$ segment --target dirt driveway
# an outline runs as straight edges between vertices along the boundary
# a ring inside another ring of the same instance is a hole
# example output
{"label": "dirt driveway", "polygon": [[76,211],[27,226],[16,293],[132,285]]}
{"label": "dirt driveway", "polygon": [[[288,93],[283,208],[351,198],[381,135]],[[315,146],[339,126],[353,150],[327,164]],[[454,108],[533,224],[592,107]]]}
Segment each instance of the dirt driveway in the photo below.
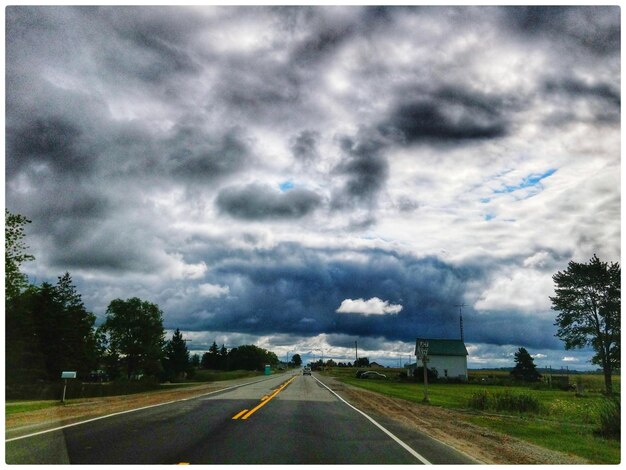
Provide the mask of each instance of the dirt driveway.
{"label": "dirt driveway", "polygon": [[[485,464],[584,464],[589,462],[581,458],[545,449],[499,433],[464,422],[461,418],[462,413],[437,407],[424,405],[388,397],[344,384],[325,377],[323,381],[354,406],[369,414],[384,416],[405,427],[425,433]],[[10,415],[5,418],[6,439],[91,418],[197,396],[250,380],[242,379],[237,381],[219,382],[178,389],[124,396],[77,400],[66,405]]]}

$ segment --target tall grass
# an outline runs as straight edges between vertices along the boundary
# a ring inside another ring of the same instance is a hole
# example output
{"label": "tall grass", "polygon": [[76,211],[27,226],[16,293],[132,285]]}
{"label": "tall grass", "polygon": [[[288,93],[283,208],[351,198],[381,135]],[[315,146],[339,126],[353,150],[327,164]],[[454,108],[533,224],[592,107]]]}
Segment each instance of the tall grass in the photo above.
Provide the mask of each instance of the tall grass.
{"label": "tall grass", "polygon": [[483,390],[473,394],[468,401],[468,406],[473,409],[499,411],[509,411],[522,413],[529,412],[538,412],[540,409],[540,402],[536,397],[527,393],[513,393],[509,391],[491,393]]}
{"label": "tall grass", "polygon": [[598,414],[599,416],[600,426],[596,429],[596,433],[607,438],[620,440],[621,431],[621,415],[620,411],[621,407],[619,398],[607,399],[599,406]]}

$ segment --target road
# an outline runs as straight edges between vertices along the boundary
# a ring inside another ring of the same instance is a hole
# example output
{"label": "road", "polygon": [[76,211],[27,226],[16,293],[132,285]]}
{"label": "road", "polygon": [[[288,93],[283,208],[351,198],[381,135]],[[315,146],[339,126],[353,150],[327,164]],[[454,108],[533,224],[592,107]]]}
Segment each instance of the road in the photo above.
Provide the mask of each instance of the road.
{"label": "road", "polygon": [[425,436],[401,430],[392,431],[352,407],[324,385],[316,375],[310,376],[284,374],[260,379],[225,390],[190,399],[116,415],[17,439],[6,439],[6,463],[45,464],[61,463],[82,464],[368,464],[473,463],[470,459],[446,446]]}

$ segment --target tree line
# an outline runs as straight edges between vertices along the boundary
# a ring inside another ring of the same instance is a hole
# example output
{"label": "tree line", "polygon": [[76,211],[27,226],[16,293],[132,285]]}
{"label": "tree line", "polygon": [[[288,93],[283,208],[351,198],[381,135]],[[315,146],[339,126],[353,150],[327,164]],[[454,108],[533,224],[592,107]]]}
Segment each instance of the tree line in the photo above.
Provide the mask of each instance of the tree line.
{"label": "tree line", "polygon": [[253,345],[244,345],[227,350],[224,346],[218,351],[215,343],[200,361],[196,354],[193,358],[179,329],[166,341],[162,312],[158,305],[138,298],[114,299],[107,307],[105,321],[96,327],[96,316],[87,310],[68,272],[59,277],[55,284],[45,282],[40,285],[31,284],[19,268],[23,263],[35,259],[27,251],[24,228],[30,221],[25,217],[5,210],[5,246],[6,378],[7,384],[59,380],[62,371],[77,371],[79,378],[86,379],[95,371],[103,370],[110,379],[124,377],[129,379],[150,376],[162,381],[191,377],[196,367],[230,370],[240,369],[251,370],[261,369],[265,364],[275,365],[279,362],[275,354]]}

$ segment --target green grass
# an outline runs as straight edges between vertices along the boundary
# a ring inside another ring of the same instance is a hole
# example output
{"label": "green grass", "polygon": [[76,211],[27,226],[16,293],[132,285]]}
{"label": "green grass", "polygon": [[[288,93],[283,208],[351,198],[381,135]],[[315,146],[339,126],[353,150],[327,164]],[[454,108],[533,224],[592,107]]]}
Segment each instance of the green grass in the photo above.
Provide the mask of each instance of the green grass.
{"label": "green grass", "polygon": [[620,462],[620,441],[605,439],[595,436],[588,426],[580,426],[572,423],[542,420],[535,418],[529,418],[510,416],[466,416],[464,420],[532,443],[545,448],[579,456],[587,459],[594,464],[616,464]]}
{"label": "green grass", "polygon": [[[581,375],[585,388],[585,396],[579,397],[572,391],[545,389],[516,385],[483,385],[479,383],[456,384],[432,383],[428,386],[429,397],[431,406],[439,406],[464,412],[466,421],[516,437],[546,448],[576,455],[588,459],[593,463],[614,464],[620,462],[620,442],[595,436],[594,431],[600,426],[600,413],[605,399],[601,392],[603,388],[603,377],[593,374]],[[421,403],[424,397],[424,384],[403,382],[397,379],[399,369],[386,369],[381,371],[387,375],[388,380],[365,380],[355,378],[356,369],[348,368],[335,368],[324,373],[336,377],[346,383],[386,395],[414,402]],[[521,412],[503,411],[482,413],[468,410],[470,399],[475,395],[485,391],[490,394],[504,395],[508,394],[529,396],[540,405],[533,412]],[[620,378],[615,376],[613,387],[618,393],[620,388]],[[575,375],[570,382],[575,383]]]}
{"label": "green grass", "polygon": [[5,403],[5,415],[7,416],[12,415],[17,413],[33,411],[61,405],[60,401],[47,401],[9,401]]}

